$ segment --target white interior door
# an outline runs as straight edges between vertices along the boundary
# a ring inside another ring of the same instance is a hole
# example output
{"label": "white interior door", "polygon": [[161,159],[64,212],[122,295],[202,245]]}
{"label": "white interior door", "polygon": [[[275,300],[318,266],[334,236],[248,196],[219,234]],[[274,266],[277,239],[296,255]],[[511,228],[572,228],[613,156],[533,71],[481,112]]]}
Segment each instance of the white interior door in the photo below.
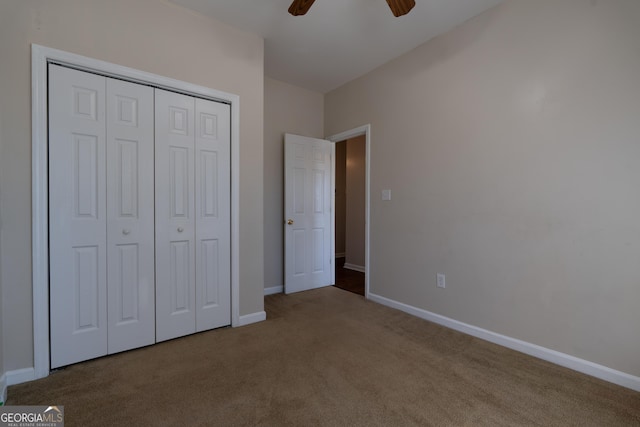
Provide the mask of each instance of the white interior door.
{"label": "white interior door", "polygon": [[51,367],[55,368],[107,354],[107,300],[106,267],[107,241],[106,206],[105,101],[106,81],[104,77],[52,65],[49,68],[49,194],[50,202],[50,317]]}
{"label": "white interior door", "polygon": [[195,184],[194,159],[195,101],[193,97],[156,89],[155,127],[156,141],[155,172],[156,180],[155,201],[156,213],[156,341],[162,341],[194,333],[196,321],[195,312]]}
{"label": "white interior door", "polygon": [[195,99],[195,213],[196,299],[196,332],[229,325],[231,317],[231,279],[230,232],[231,228],[230,209],[230,105],[202,99]]}
{"label": "white interior door", "polygon": [[295,135],[285,134],[285,294],[332,285],[331,210],[332,199],[331,184],[331,169],[334,146],[328,141]]}
{"label": "white interior door", "polygon": [[106,137],[107,179],[107,272],[108,352],[114,353],[155,343],[155,285],[154,242],[154,101],[153,88],[124,81],[107,78],[107,133]]}

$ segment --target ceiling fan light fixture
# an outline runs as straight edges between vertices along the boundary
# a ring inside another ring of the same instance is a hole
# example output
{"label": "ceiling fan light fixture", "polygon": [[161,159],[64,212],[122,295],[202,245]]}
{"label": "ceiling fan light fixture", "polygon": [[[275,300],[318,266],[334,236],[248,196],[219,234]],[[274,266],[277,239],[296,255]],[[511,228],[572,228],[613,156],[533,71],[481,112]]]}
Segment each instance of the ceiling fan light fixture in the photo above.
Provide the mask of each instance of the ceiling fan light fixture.
{"label": "ceiling fan light fixture", "polygon": [[386,0],[391,10],[395,17],[400,17],[398,16],[406,15],[415,5],[415,0]]}

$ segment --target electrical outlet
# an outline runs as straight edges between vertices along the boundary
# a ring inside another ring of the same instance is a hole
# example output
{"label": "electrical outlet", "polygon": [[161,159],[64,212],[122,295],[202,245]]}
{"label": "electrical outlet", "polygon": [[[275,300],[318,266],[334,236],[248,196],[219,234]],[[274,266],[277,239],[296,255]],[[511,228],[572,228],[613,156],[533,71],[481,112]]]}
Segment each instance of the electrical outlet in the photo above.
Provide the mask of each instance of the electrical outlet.
{"label": "electrical outlet", "polygon": [[437,273],[437,287],[440,288],[446,288],[446,283],[445,274]]}

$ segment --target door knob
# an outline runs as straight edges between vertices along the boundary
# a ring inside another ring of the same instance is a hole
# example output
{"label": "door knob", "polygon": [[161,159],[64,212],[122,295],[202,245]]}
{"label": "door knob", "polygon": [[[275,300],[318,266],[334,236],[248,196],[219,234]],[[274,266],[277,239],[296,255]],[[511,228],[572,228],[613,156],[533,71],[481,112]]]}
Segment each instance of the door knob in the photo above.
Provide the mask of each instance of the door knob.
{"label": "door knob", "polygon": [[184,230],[184,228],[182,227],[178,227],[177,230],[178,232],[182,233]]}
{"label": "door knob", "polygon": [[288,219],[287,222],[288,225],[293,225],[294,223],[295,222],[291,219]]}
{"label": "door knob", "polygon": [[123,235],[127,235],[130,234],[131,231],[128,229],[123,229],[122,232]]}

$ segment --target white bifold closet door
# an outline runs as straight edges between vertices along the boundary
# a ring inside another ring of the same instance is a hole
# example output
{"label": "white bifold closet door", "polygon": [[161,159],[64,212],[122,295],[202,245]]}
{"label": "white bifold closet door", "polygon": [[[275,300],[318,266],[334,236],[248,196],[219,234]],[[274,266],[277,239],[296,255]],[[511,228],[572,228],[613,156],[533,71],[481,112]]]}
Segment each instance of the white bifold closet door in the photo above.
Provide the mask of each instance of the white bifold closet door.
{"label": "white bifold closet door", "polygon": [[156,89],[155,128],[156,158],[156,340],[161,341],[230,324],[230,109],[229,105]]}
{"label": "white bifold closet door", "polygon": [[155,274],[154,245],[154,166],[153,162],[154,140],[153,88],[109,78],[107,82],[107,146],[106,150],[107,168],[107,295],[108,330],[108,353],[114,353],[155,343]]}
{"label": "white bifold closet door", "polygon": [[230,264],[230,105],[218,103],[50,64],[49,71],[50,331],[51,367],[55,368],[189,334],[230,324],[231,289]]}
{"label": "white bifold closet door", "polygon": [[49,121],[50,297],[51,367],[55,368],[104,355],[150,344],[155,341],[154,258],[153,93],[151,88],[54,65],[49,65]]}

